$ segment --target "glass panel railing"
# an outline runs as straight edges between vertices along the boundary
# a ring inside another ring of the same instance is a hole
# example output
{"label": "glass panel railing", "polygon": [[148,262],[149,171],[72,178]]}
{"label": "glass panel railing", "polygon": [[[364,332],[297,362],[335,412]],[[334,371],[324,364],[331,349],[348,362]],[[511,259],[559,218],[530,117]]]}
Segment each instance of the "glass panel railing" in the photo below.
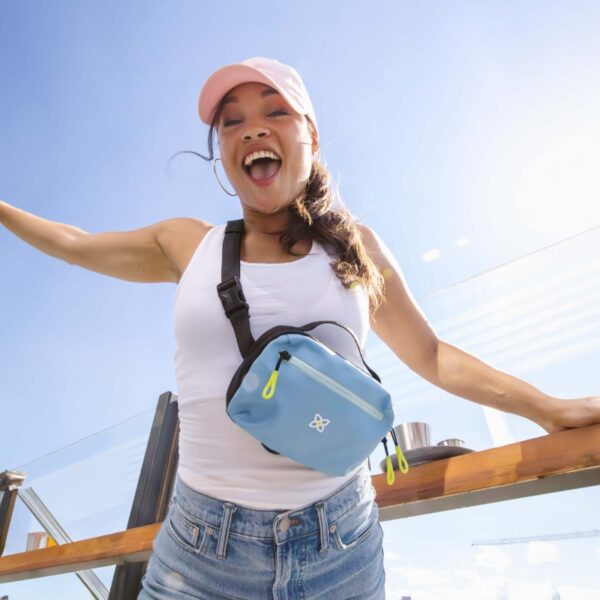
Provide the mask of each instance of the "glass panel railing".
{"label": "glass panel railing", "polygon": [[[600,234],[600,228],[519,259],[430,295],[419,303],[438,336],[500,370],[525,380],[547,394],[561,398],[575,398],[597,394],[596,370],[600,345]],[[452,395],[426,381],[411,370],[371,331],[368,348],[368,360],[392,394],[397,423],[423,420],[431,425],[432,444],[449,437],[463,439],[467,447],[480,450],[544,435],[545,431],[535,423],[516,415],[501,412]],[[371,457],[373,466],[384,457],[379,446]]]}
{"label": "glass panel railing", "polygon": [[[598,486],[384,522],[388,600],[407,598],[481,599],[570,598],[578,600],[600,597],[597,569],[600,553],[597,508],[600,504],[600,488]],[[502,371],[523,379],[550,396],[568,399],[598,394],[597,370],[600,341],[600,229],[594,229],[432,294],[419,304],[439,337]],[[529,420],[453,396],[414,374],[374,335],[368,351],[369,362],[392,393],[397,423],[421,420],[430,424],[432,445],[446,438],[460,438],[472,450],[482,450],[544,435],[546,431]],[[378,447],[371,457],[374,475],[379,473],[384,454]],[[472,545],[475,540],[489,539],[495,543]],[[499,543],[502,538],[511,538],[511,543]]]}
{"label": "glass panel railing", "polygon": [[[24,498],[34,502],[36,495],[51,515],[73,541],[126,530],[155,410],[151,409],[130,418],[114,426],[26,464],[10,469],[26,473],[26,477],[15,505],[5,549],[4,556],[48,545],[48,536],[25,503]],[[79,599],[92,596],[73,573],[21,582],[0,584],[0,597],[14,591],[14,597],[54,597]],[[107,566],[92,571],[109,590],[115,566]],[[37,595],[25,590],[40,590]],[[56,594],[49,593],[56,585]]]}

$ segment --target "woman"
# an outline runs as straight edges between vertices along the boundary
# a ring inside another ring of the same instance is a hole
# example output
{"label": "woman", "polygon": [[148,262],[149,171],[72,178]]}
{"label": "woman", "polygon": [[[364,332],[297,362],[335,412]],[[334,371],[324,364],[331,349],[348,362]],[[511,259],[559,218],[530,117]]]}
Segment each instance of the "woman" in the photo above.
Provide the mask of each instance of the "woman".
{"label": "woman", "polygon": [[[221,276],[221,250],[225,226],[190,218],[172,219],[130,232],[90,234],[68,225],[45,220],[0,202],[0,221],[18,236],[48,254],[89,269],[131,281],[148,282],[171,281],[178,284],[175,300],[176,366],[180,417],[179,462],[174,498],[154,544],[139,599],[223,599],[306,598],[374,600],[384,598],[383,535],[367,462],[342,477],[331,477],[268,451],[226,416],[224,400],[227,386],[241,359],[232,330],[214,289]],[[369,325],[412,370],[450,393],[531,419],[550,432],[600,422],[600,397],[564,401],[546,395],[523,381],[500,372],[446,342],[439,340],[410,296],[395,258],[369,226],[357,224],[341,203],[334,208],[328,172],[319,161],[319,138],[315,113],[302,80],[294,69],[277,61],[258,57],[219,69],[206,81],[199,98],[199,117],[209,126],[209,148],[212,161],[212,135],[217,132],[222,165],[234,192],[222,188],[241,202],[245,229],[241,249],[241,280],[250,308],[253,337],[278,324],[302,325],[313,320],[335,319],[350,326],[364,347]],[[358,361],[351,341],[335,332],[315,330],[313,334],[350,360]]]}

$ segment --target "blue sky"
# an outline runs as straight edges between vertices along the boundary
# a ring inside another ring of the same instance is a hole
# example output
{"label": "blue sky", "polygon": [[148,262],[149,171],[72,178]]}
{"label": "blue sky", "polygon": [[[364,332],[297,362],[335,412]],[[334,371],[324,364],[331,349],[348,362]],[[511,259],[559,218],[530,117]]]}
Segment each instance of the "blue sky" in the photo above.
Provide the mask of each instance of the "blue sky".
{"label": "blue sky", "polygon": [[[206,152],[207,128],[196,115],[197,94],[204,80],[219,66],[261,54],[295,66],[308,87],[319,120],[321,151],[349,209],[378,233],[398,259],[412,294],[439,333],[458,345],[461,310],[493,301],[494,288],[517,294],[539,272],[552,276],[553,262],[523,270],[506,268],[474,290],[467,280],[600,225],[600,178],[596,160],[600,152],[600,5],[596,2],[315,2],[290,3],[202,2],[37,2],[0,4],[0,198],[31,213],[93,232],[133,229],[175,216],[196,216],[216,224],[241,216],[238,199],[224,195],[205,161],[184,156],[167,169],[168,157],[183,148]],[[0,340],[0,396],[3,424],[0,445],[0,469],[13,468],[153,407],[161,392],[175,389],[172,322],[173,284],[134,284],[90,272],[46,256],[0,227],[0,314],[4,315]],[[562,355],[551,369],[523,372],[517,359],[505,363],[547,392],[567,397],[596,394],[588,339],[588,358]],[[544,433],[522,419],[505,418],[507,433],[489,426],[499,418],[462,399],[455,399],[470,424],[470,447],[479,449]],[[444,438],[455,432],[448,407],[429,389],[428,404],[411,408],[411,418],[429,420]],[[564,273],[591,256],[599,238],[593,237],[586,248],[556,245],[557,260],[569,248],[571,262],[562,267]],[[383,367],[409,387],[423,385],[388,358]],[[373,335],[369,351],[376,361],[384,351]],[[436,544],[440,524],[421,525]],[[462,513],[473,515],[470,509],[440,515],[442,525]],[[598,543],[584,551],[599,565]],[[597,491],[579,491],[583,507]],[[410,574],[399,571],[398,578],[408,591]],[[500,589],[495,597],[520,597]],[[599,317],[592,312],[587,323],[593,328]],[[478,355],[476,343],[462,347]]]}

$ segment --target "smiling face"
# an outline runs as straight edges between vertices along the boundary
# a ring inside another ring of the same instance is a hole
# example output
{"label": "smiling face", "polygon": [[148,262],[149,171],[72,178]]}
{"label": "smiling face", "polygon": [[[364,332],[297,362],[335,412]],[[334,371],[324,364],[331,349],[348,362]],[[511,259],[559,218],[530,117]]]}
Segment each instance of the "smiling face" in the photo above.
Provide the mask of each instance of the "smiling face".
{"label": "smiling face", "polygon": [[[287,208],[307,184],[311,169],[312,153],[316,149],[317,139],[312,140],[306,117],[294,111],[281,95],[274,89],[261,83],[243,83],[228,92],[219,120],[216,125],[222,163],[228,178],[238,194],[244,211],[244,218],[287,213]],[[249,173],[244,164],[244,159],[257,146],[265,146],[281,159],[281,163],[268,161],[264,158],[256,163]],[[260,163],[266,164],[259,168]]]}

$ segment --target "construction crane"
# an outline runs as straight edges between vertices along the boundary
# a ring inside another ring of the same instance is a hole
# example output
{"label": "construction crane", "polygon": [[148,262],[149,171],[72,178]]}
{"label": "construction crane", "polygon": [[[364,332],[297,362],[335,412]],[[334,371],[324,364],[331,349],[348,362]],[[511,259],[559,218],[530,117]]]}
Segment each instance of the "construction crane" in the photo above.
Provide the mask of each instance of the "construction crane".
{"label": "construction crane", "polygon": [[524,537],[504,538],[500,539],[478,540],[472,541],[470,545],[497,545],[523,543],[534,541],[549,541],[593,537],[600,536],[600,528],[588,531],[578,531],[559,534],[549,534]]}

